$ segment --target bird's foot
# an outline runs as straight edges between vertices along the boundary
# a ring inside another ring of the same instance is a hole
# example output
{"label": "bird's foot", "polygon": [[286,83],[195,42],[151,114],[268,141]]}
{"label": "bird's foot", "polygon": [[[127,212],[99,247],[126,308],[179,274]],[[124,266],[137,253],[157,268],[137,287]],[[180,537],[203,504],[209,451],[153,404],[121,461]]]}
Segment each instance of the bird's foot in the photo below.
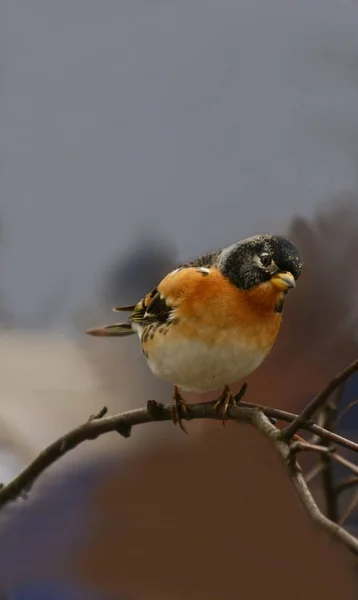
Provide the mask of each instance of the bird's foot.
{"label": "bird's foot", "polygon": [[214,409],[218,416],[222,418],[222,422],[225,427],[225,422],[228,417],[228,411],[231,406],[236,406],[244,396],[248,387],[246,382],[245,382],[236,396],[233,395],[228,385],[225,386],[223,391],[221,395],[214,405]]}
{"label": "bird's foot", "polygon": [[172,420],[175,425],[178,424],[180,428],[184,433],[188,433],[182,422],[182,418],[190,419],[190,410],[188,405],[182,397],[176,384],[174,387],[172,408],[171,410],[172,416]]}

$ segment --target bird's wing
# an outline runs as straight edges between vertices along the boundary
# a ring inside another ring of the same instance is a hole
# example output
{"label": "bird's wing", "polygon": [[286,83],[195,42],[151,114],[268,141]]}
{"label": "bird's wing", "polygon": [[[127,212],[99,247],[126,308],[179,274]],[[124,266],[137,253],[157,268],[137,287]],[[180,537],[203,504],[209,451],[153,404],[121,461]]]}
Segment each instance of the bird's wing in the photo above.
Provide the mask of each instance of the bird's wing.
{"label": "bird's wing", "polygon": [[196,267],[181,267],[168,274],[153,290],[134,306],[115,307],[114,311],[127,310],[134,310],[129,317],[130,320],[145,325],[155,322],[162,323],[170,321],[176,308],[180,305],[181,300],[186,297],[193,291],[202,278],[209,274],[209,268],[200,266]]}

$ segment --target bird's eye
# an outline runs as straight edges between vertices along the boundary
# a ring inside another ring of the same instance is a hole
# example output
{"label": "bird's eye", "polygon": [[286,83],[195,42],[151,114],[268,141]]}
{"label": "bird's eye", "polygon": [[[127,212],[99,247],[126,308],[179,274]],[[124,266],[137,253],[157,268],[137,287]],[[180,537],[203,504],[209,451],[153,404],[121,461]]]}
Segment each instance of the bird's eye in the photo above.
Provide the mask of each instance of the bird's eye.
{"label": "bird's eye", "polygon": [[266,268],[270,266],[272,262],[272,260],[271,256],[267,253],[262,253],[259,257],[260,261],[262,266]]}

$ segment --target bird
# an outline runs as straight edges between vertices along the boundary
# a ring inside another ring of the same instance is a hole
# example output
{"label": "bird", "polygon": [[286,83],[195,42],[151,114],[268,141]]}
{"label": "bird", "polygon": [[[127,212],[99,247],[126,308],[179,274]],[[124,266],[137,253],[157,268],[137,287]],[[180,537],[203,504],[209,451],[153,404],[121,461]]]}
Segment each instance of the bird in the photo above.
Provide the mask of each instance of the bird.
{"label": "bird", "polygon": [[216,390],[223,390],[215,405],[215,410],[225,424],[230,406],[236,405],[246,391],[246,382],[234,398],[229,386],[243,379],[259,367],[273,346],[281,326],[283,308],[288,291],[296,287],[296,282],[301,274],[303,263],[298,249],[289,238],[279,235],[260,234],[240,240],[227,247],[208,252],[195,259],[181,265],[167,274],[158,285],[136,304],[114,307],[114,311],[131,312],[127,321],[89,329],[86,333],[93,336],[122,337],[137,333],[139,337],[145,358],[151,371],[162,380],[169,381],[173,386],[172,421],[186,431],[181,419],[190,417],[190,410],[179,390],[203,393]]}

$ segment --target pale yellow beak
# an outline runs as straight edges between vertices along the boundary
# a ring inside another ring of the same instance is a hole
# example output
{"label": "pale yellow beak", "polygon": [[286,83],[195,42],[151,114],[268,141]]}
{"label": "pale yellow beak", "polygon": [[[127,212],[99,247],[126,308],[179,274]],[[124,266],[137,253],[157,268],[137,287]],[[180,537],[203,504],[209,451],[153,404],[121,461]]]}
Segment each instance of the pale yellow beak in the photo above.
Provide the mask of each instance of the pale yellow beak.
{"label": "pale yellow beak", "polygon": [[271,283],[277,288],[282,291],[286,290],[290,288],[295,288],[296,286],[295,280],[293,275],[289,272],[282,272],[274,275],[271,279]]}

